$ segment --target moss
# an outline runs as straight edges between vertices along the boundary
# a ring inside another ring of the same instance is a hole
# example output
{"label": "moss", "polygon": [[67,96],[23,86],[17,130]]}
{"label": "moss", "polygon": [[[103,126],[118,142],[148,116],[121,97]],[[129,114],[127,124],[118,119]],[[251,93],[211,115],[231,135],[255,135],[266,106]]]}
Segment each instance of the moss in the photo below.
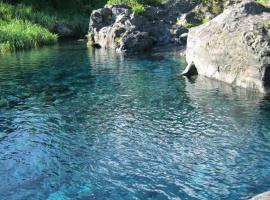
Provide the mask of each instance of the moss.
{"label": "moss", "polygon": [[120,43],[120,37],[116,37],[114,40],[115,43]]}
{"label": "moss", "polygon": [[204,17],[206,18],[203,18],[202,23],[206,23],[209,22],[209,18],[208,17]]}
{"label": "moss", "polygon": [[256,0],[256,2],[261,4],[267,7],[270,7],[270,0]]}
{"label": "moss", "polygon": [[187,23],[183,24],[183,27],[187,29],[197,26],[201,25],[203,23],[201,22],[185,22]]}

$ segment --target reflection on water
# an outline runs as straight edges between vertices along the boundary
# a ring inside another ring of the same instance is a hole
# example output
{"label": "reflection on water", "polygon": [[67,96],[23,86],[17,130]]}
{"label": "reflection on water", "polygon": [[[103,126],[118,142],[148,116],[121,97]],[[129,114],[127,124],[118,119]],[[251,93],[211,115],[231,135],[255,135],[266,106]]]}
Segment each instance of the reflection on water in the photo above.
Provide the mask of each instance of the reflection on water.
{"label": "reflection on water", "polygon": [[42,199],[56,200],[63,199],[113,199],[118,200],[125,199],[231,199],[246,199],[258,193],[270,189],[270,104],[268,100],[257,94],[240,89],[232,88],[225,84],[201,77],[192,81],[174,78],[185,66],[184,60],[179,58],[178,52],[173,50],[155,51],[142,55],[122,56],[111,51],[87,49],[79,44],[67,44],[54,47],[4,56],[0,57],[0,192],[1,200]]}

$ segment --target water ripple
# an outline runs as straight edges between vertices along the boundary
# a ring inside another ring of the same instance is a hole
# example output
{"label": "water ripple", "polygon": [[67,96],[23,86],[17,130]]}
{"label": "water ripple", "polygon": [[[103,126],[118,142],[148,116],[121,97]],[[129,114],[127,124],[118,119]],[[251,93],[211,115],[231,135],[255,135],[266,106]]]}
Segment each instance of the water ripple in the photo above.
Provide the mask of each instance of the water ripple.
{"label": "water ripple", "polygon": [[228,199],[232,200],[247,199],[256,194],[270,189],[270,122],[270,104],[268,99],[254,93],[201,77],[192,81],[181,78],[176,80],[175,75],[181,71],[185,64],[182,58],[179,59],[178,51],[156,51],[144,55],[122,56],[109,51],[87,49],[76,43],[8,55],[0,58],[0,195],[2,200],[17,200],[96,199],[138,200],[153,199],[196,199],[205,200]]}

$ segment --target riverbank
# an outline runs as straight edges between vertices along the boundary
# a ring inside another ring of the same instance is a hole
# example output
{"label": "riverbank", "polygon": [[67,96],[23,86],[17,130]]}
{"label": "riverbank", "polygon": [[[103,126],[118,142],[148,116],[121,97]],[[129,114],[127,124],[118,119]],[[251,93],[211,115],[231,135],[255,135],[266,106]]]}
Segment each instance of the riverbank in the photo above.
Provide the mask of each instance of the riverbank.
{"label": "riverbank", "polygon": [[2,54],[7,52],[11,52],[26,49],[36,48],[41,46],[55,44],[58,40],[70,38],[82,38],[87,32],[88,28],[89,12],[97,6],[103,5],[102,1],[91,7],[91,4],[83,8],[84,4],[78,5],[66,5],[67,3],[59,5],[54,5],[51,3],[45,3],[42,1],[30,3],[32,1],[17,1],[20,3],[8,3],[12,1],[0,1],[0,53]]}

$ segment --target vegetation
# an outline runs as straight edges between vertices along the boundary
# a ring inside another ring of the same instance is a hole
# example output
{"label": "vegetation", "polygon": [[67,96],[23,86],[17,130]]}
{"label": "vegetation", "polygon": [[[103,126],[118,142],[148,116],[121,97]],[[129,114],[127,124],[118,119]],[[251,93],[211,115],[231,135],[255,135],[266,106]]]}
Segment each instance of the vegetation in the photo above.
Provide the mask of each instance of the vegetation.
{"label": "vegetation", "polygon": [[57,41],[57,37],[56,35],[49,32],[49,31],[42,27],[31,23],[27,21],[23,21],[15,19],[15,20],[10,21],[8,22],[4,21],[0,21],[0,52],[2,53],[4,52],[17,50],[21,49],[25,49],[34,48],[44,45],[52,44],[56,42]]}
{"label": "vegetation", "polygon": [[255,1],[265,6],[270,7],[270,0],[257,0]]}
{"label": "vegetation", "polygon": [[161,0],[109,0],[108,3],[112,5],[122,4],[126,4],[126,5],[130,6],[135,13],[141,13],[145,11],[145,5],[153,5],[155,6],[161,4]]}
{"label": "vegetation", "polygon": [[208,17],[204,17],[206,18],[203,18],[202,22],[203,24],[209,22],[209,18]]}
{"label": "vegetation", "polygon": [[58,36],[53,33],[53,27],[56,23],[64,25],[70,28],[75,32],[75,36],[80,37],[86,34],[88,27],[90,10],[97,8],[95,6],[102,6],[107,1],[103,0],[92,0],[89,4],[89,0],[22,0],[0,0],[0,53],[19,50],[39,47],[43,45],[53,44],[57,42]]}
{"label": "vegetation", "polygon": [[183,24],[183,27],[187,29],[197,26],[202,24],[202,22],[185,22],[187,23]]}
{"label": "vegetation", "polygon": [[45,27],[49,25],[54,19],[48,16],[38,12],[34,12],[31,7],[27,7],[22,5],[14,6],[6,3],[0,2],[0,53],[22,49],[27,49],[55,43],[57,40],[57,36],[54,34],[49,32]]}

